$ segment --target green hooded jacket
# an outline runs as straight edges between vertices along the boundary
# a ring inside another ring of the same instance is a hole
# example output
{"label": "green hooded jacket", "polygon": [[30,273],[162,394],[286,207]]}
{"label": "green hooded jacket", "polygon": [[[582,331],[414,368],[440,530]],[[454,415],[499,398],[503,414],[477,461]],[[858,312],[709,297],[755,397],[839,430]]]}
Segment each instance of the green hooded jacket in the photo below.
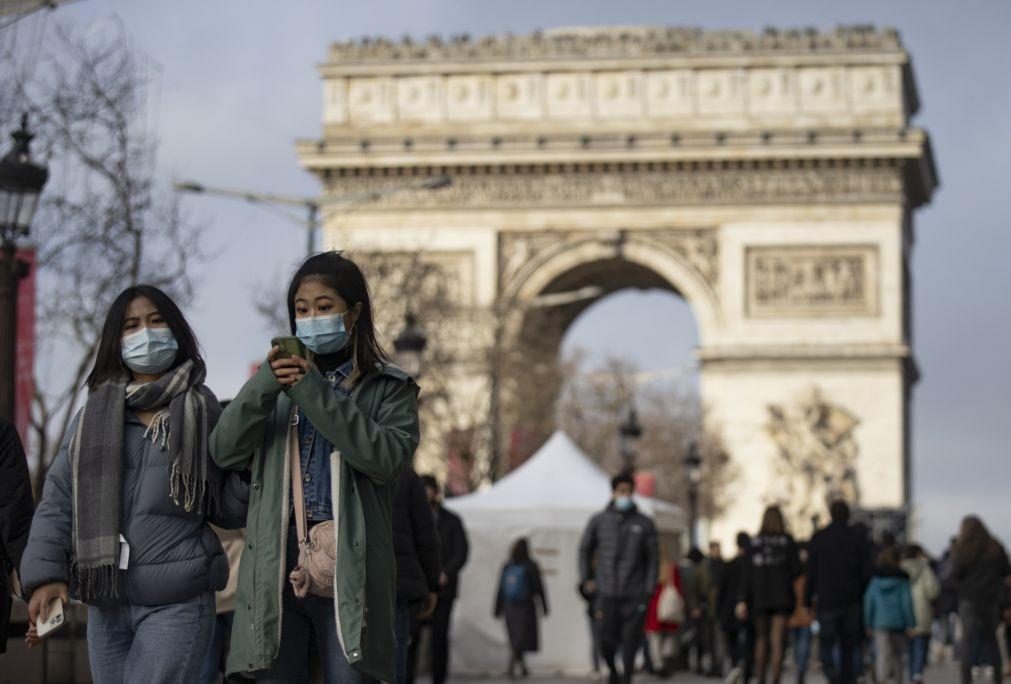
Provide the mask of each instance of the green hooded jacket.
{"label": "green hooded jacket", "polygon": [[289,523],[290,468],[285,447],[295,405],[301,408],[312,424],[335,447],[331,455],[332,490],[337,556],[334,604],[338,630],[347,659],[357,670],[387,682],[394,679],[395,642],[393,628],[396,587],[395,559],[392,542],[392,493],[398,474],[411,460],[419,441],[416,383],[399,369],[385,364],[360,380],[347,398],[337,393],[315,367],[293,387],[284,391],[266,362],[227,406],[210,438],[211,455],[221,468],[252,471],[245,546],[240,564],[234,621],[227,667],[228,674],[268,669],[277,657],[281,633],[281,596],[286,580],[286,539]]}

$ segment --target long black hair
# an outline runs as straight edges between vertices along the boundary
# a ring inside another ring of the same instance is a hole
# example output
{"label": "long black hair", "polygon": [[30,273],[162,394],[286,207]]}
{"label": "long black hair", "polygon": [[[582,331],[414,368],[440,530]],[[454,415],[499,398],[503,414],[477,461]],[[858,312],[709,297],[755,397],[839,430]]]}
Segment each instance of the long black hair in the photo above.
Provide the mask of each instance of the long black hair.
{"label": "long black hair", "polygon": [[529,547],[527,539],[523,537],[521,537],[514,542],[510,555],[511,562],[518,563],[525,563],[530,561]]}
{"label": "long black hair", "polygon": [[110,308],[104,323],[94,365],[86,381],[89,391],[106,381],[131,373],[122,360],[122,348],[123,326],[129,304],[138,297],[144,297],[150,300],[167,323],[178,345],[178,352],[169,369],[173,369],[191,359],[197,372],[205,372],[206,367],[193,331],[179,308],[169,296],[157,287],[142,284],[127,288],[117,296]]}
{"label": "long black hair", "polygon": [[353,327],[348,345],[353,355],[354,369],[353,380],[357,380],[367,373],[375,370],[377,364],[390,362],[389,356],[377,339],[370,293],[365,276],[355,263],[336,250],[316,254],[306,259],[293,276],[288,290],[287,303],[291,331],[294,335],[296,330],[295,311],[295,300],[298,289],[305,280],[316,279],[336,291],[350,308],[361,303],[361,310]]}

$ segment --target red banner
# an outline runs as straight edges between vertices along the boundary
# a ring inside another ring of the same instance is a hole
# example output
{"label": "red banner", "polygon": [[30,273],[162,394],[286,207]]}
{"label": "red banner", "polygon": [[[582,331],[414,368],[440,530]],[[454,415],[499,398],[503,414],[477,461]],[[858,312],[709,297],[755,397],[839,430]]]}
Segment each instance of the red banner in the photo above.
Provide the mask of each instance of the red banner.
{"label": "red banner", "polygon": [[36,260],[34,250],[27,249],[18,251],[17,258],[28,264],[28,275],[18,283],[17,320],[15,355],[15,411],[14,422],[27,451],[30,426],[30,414],[34,394],[33,373],[35,354],[35,307],[36,285]]}

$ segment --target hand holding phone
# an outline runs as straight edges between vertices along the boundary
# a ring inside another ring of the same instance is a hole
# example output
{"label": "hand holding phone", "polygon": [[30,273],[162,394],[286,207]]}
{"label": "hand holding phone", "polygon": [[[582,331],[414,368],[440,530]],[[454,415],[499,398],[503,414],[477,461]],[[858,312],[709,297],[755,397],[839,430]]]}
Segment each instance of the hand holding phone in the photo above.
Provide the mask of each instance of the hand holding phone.
{"label": "hand holding phone", "polygon": [[307,350],[303,342],[296,337],[287,336],[283,337],[276,337],[271,341],[272,347],[267,359],[276,378],[283,387],[293,387],[308,371],[310,367]]}
{"label": "hand holding phone", "polygon": [[62,598],[58,596],[52,599],[49,604],[46,616],[37,623],[36,628],[39,639],[44,638],[51,633],[64,626],[65,622],[65,617]]}

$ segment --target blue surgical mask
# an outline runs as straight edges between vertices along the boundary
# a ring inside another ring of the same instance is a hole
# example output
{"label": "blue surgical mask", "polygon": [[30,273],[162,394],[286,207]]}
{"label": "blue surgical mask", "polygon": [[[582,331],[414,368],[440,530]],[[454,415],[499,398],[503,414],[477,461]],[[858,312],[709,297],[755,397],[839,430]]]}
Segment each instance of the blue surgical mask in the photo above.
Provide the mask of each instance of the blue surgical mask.
{"label": "blue surgical mask", "polygon": [[621,511],[626,511],[632,508],[633,503],[633,499],[628,496],[617,496],[614,500],[615,507]]}
{"label": "blue surgical mask", "polygon": [[328,354],[338,352],[346,346],[350,336],[344,325],[344,314],[330,315],[296,319],[296,336],[312,351],[318,354]]}
{"label": "blue surgical mask", "polygon": [[169,328],[146,328],[122,337],[122,358],[127,367],[136,372],[147,374],[157,374],[166,371],[172,364],[178,352],[178,344]]}

